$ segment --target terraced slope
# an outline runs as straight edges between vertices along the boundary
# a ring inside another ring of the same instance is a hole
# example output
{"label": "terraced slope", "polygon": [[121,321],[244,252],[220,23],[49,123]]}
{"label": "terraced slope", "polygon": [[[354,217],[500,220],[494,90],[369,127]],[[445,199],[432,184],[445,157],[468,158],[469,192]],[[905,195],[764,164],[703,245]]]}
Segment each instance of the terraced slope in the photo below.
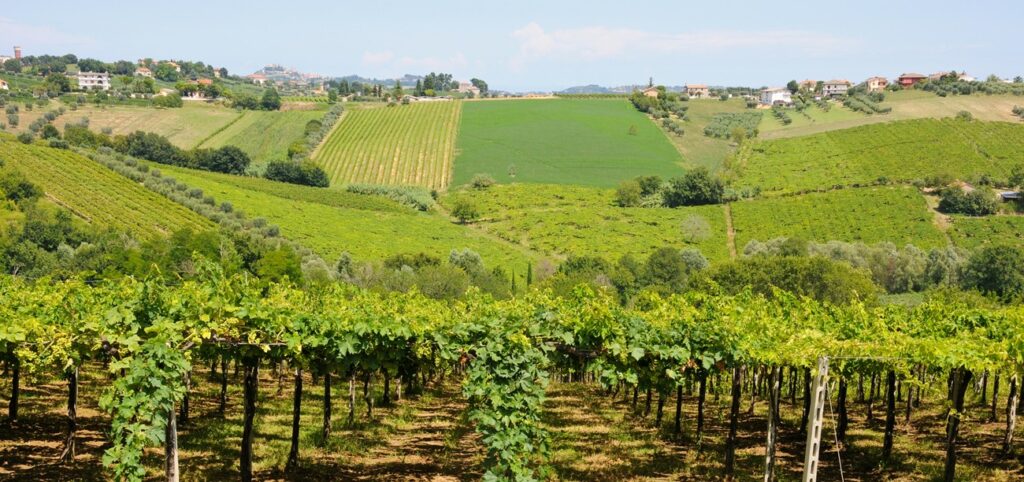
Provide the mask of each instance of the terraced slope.
{"label": "terraced slope", "polygon": [[41,187],[49,199],[66,208],[88,223],[101,227],[107,227],[126,232],[143,239],[169,234],[182,228],[203,229],[215,227],[212,223],[190,210],[161,196],[94,161],[70,151],[19,143],[8,136],[0,136],[0,155],[9,165],[23,173],[31,182]]}
{"label": "terraced slope", "polygon": [[348,109],[337,126],[320,147],[314,159],[327,171],[332,184],[362,183],[423,186],[434,189],[444,189],[450,184],[454,147],[462,106],[460,101],[438,101],[386,107]]}

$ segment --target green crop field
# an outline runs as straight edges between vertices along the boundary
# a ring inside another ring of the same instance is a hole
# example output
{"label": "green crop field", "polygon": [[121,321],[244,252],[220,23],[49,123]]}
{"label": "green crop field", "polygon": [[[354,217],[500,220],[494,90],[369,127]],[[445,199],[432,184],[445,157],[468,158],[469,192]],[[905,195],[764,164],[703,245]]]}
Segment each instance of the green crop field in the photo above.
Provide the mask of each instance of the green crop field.
{"label": "green crop field", "polygon": [[955,245],[963,248],[972,249],[983,246],[1002,243],[1024,247],[1024,216],[1008,215],[977,217],[955,216],[951,217],[950,228],[948,232]]}
{"label": "green crop field", "polygon": [[70,211],[88,223],[103,228],[107,227],[130,233],[143,239],[161,235],[166,235],[183,228],[203,229],[214,227],[213,223],[186,208],[159,195],[92,160],[70,151],[23,144],[13,140],[8,136],[0,136],[0,157],[45,191],[47,198]]}
{"label": "green crop field", "polygon": [[845,189],[819,193],[735,202],[731,206],[737,251],[741,253],[750,240],[766,241],[777,237],[790,237],[819,242],[834,240],[872,244],[885,241],[892,242],[899,246],[911,243],[923,249],[947,245],[944,235],[935,224],[933,215],[919,191],[910,187],[879,187],[875,188]]}
{"label": "green crop field", "polygon": [[972,121],[921,119],[858,127],[797,138],[751,143],[744,147],[738,163],[738,186],[760,186],[766,193],[787,192],[871,183],[881,178],[902,181],[909,181],[937,174],[948,174],[965,179],[986,174],[1004,178],[1011,167],[1024,160],[1024,124]]}
{"label": "green crop field", "polygon": [[682,174],[680,155],[657,126],[623,99],[541,99],[467,102],[463,108],[453,180],[454,185],[466,184],[475,174],[487,174],[503,183],[518,182],[569,184],[609,187],[638,175],[653,174],[669,177]]}
{"label": "green crop field", "polygon": [[289,185],[254,179],[247,179],[161,165],[164,174],[204,191],[218,202],[230,202],[250,217],[261,217],[280,227],[282,235],[307,247],[331,262],[347,251],[358,260],[378,260],[395,254],[423,252],[446,258],[451,250],[469,248],[479,253],[488,266],[504,266],[508,270],[525,265],[532,256],[525,250],[489,237],[475,230],[454,224],[446,217],[437,213],[425,213],[403,208],[386,199],[358,195],[331,189],[320,189]]}
{"label": "green crop field", "polygon": [[[791,124],[785,125],[768,111],[764,115],[758,128],[760,132],[759,137],[763,139],[770,139],[792,137],[814,133],[851,127],[864,124],[896,120],[891,114],[879,115],[872,115],[856,112],[843,106],[842,102],[830,102],[830,107],[827,112],[817,105],[812,103],[801,112],[795,110],[786,110],[787,113],[792,120]],[[882,105],[889,106],[887,102]]]}
{"label": "green crop field", "polygon": [[[643,257],[662,247],[696,247],[713,262],[728,259],[725,218],[722,206],[707,206],[671,209],[665,208],[623,208],[612,205],[613,191],[587,187],[515,183],[495,186],[485,190],[460,190],[449,193],[442,201],[449,208],[459,199],[466,199],[476,205],[482,214],[478,226],[510,242],[551,256],[584,255],[598,255],[614,260],[624,254]],[[698,235],[688,238],[684,234],[683,223],[693,223],[703,226]]]}
{"label": "green crop field", "polygon": [[303,138],[305,125],[311,120],[323,118],[325,110],[312,110],[264,111],[246,111],[234,121],[201,143],[198,147],[211,148],[232,145],[241,149],[251,157],[254,165],[258,166],[270,161],[286,159],[289,145],[295,141]]}
{"label": "green crop field", "polygon": [[687,120],[682,124],[685,134],[682,136],[668,135],[669,140],[674,144],[682,155],[687,167],[696,167],[701,166],[713,170],[718,170],[727,156],[735,149],[730,140],[711,137],[704,135],[704,130],[712,121],[716,114],[747,112],[744,99],[736,98],[725,101],[714,99],[692,99],[687,102]]}
{"label": "green crop field", "polygon": [[440,101],[385,107],[348,109],[332,132],[315,153],[314,158],[327,172],[332,184],[357,183],[415,185],[444,190],[449,185],[455,140],[462,103],[457,101],[446,102]]}
{"label": "green crop field", "polygon": [[[69,110],[53,123],[61,130],[66,122],[77,122],[84,117],[89,119],[89,128],[97,132],[109,127],[115,134],[127,134],[137,130],[156,133],[168,137],[170,141],[179,147],[189,149],[238,118],[240,114],[234,109],[187,101],[182,108],[162,108],[127,106],[86,106],[74,111]],[[22,125],[28,125],[23,120]]]}

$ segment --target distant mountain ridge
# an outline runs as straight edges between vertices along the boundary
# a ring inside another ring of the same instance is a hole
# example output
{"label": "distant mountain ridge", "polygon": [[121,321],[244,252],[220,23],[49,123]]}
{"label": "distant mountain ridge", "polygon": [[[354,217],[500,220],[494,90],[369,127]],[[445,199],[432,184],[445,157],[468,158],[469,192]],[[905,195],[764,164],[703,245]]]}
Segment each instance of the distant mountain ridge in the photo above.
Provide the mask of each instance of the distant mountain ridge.
{"label": "distant mountain ridge", "polygon": [[[647,87],[646,85],[631,85],[611,87],[607,87],[593,84],[581,86],[573,86],[558,92],[561,94],[627,94],[631,93],[635,90],[641,90]],[[683,90],[683,86],[665,86],[668,91],[678,92]]]}

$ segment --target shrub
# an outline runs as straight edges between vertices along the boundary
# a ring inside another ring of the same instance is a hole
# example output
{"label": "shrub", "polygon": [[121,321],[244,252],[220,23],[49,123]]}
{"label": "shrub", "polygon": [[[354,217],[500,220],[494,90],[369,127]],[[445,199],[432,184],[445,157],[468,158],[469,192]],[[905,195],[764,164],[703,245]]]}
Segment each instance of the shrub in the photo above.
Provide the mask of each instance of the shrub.
{"label": "shrub", "polygon": [[621,183],[617,189],[614,200],[615,204],[621,207],[635,207],[640,205],[642,201],[642,191],[640,183],[635,180],[629,180]]}
{"label": "shrub", "polygon": [[962,190],[956,187],[944,189],[940,194],[941,198],[938,206],[939,212],[961,214],[972,216],[981,216],[990,215],[996,213],[998,209],[998,203],[994,196],[982,189],[972,191],[966,193]]}
{"label": "shrub", "polygon": [[318,166],[309,161],[299,161],[285,160],[283,161],[271,161],[266,167],[264,174],[264,178],[276,181],[309,186],[316,187],[329,187],[329,180],[325,172]]}
{"label": "shrub", "polygon": [[423,188],[407,186],[394,186],[363,184],[351,184],[346,186],[346,191],[358,194],[384,196],[406,206],[422,211],[429,211],[434,205],[434,200],[428,191]]}
{"label": "shrub", "polygon": [[459,199],[455,201],[452,210],[452,215],[463,224],[476,220],[480,214],[478,209],[471,201],[464,199]]}
{"label": "shrub", "polygon": [[490,187],[495,184],[495,180],[490,176],[486,174],[476,174],[472,179],[470,183],[471,186],[476,189],[485,189]]}
{"label": "shrub", "polygon": [[31,144],[34,138],[32,134],[27,132],[23,132],[23,133],[18,134],[17,139],[24,144]]}
{"label": "shrub", "polygon": [[721,203],[724,195],[724,185],[722,181],[714,176],[705,168],[697,168],[680,177],[671,179],[667,188],[664,193],[664,202],[666,206],[673,207],[695,205],[716,204]]}

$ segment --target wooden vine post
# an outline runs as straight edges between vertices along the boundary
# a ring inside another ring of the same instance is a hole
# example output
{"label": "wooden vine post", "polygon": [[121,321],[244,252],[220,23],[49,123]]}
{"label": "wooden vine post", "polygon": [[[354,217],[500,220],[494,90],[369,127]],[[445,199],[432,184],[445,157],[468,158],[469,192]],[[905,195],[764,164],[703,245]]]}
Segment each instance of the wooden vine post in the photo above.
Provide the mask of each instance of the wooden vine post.
{"label": "wooden vine post", "polygon": [[823,420],[823,414],[828,383],[828,374],[829,366],[828,357],[819,357],[817,370],[812,379],[808,425],[806,429],[807,438],[803,477],[802,482],[816,482],[819,458]]}

